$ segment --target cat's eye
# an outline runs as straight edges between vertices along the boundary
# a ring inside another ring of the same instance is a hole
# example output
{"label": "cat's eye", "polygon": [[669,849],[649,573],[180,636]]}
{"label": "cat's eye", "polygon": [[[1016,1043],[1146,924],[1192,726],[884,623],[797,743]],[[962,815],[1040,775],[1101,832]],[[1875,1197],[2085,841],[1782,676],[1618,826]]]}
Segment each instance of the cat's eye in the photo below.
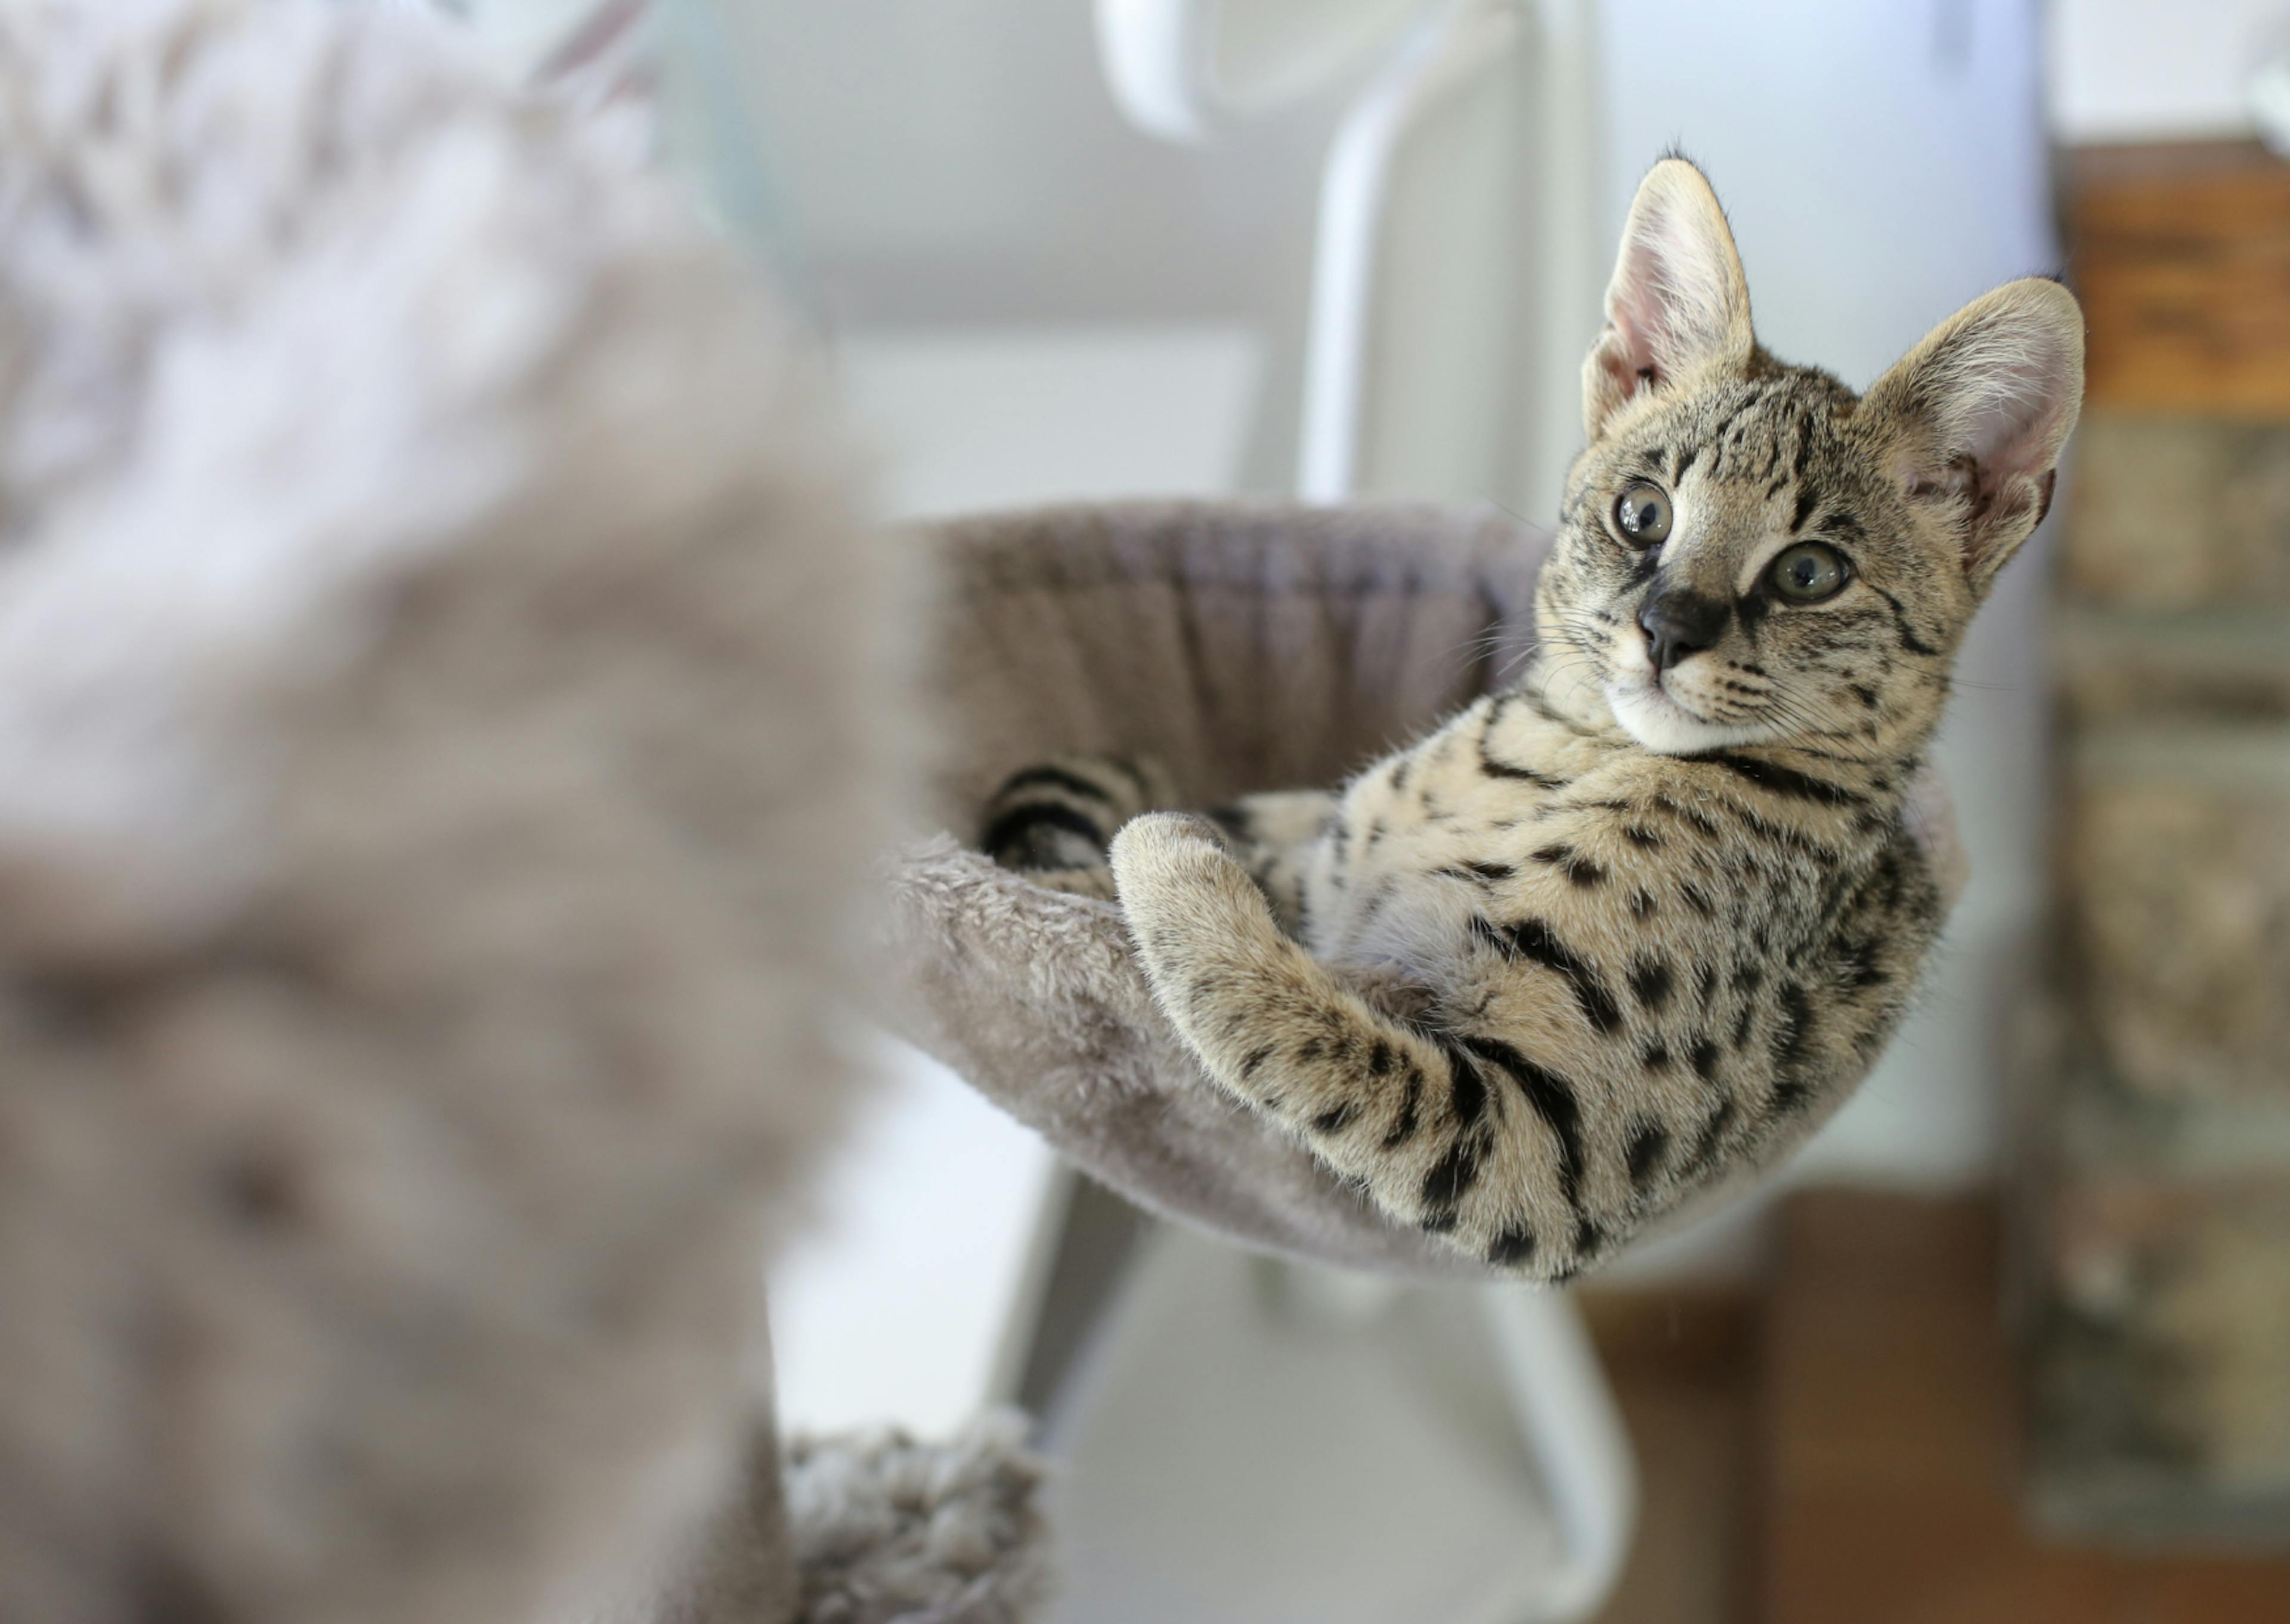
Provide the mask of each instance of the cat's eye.
{"label": "cat's eye", "polygon": [[1800,542],[1783,550],[1774,561],[1768,574],[1774,591],[1784,598],[1796,603],[1816,603],[1834,596],[1846,583],[1848,572],[1845,559],[1834,548],[1819,542]]}
{"label": "cat's eye", "polygon": [[1669,533],[1673,513],[1669,497],[1656,486],[1646,483],[1637,483],[1626,488],[1617,501],[1614,518],[1623,533],[1641,548],[1651,548],[1662,542]]}

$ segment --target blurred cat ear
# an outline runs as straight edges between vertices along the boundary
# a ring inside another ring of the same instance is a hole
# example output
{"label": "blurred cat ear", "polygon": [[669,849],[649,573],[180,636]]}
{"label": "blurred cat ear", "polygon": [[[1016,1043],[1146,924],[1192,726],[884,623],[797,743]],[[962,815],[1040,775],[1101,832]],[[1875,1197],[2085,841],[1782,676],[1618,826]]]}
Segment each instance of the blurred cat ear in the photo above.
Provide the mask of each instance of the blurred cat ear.
{"label": "blurred cat ear", "polygon": [[2008,284],[1978,299],[1940,325],[1870,389],[1862,409],[1893,426],[1903,439],[1900,472],[1910,497],[1958,507],[1965,570],[1977,592],[1984,593],[1998,570],[2036,527],[2050,506],[2058,458],[2080,412],[2086,332],[2080,307],[2066,288],[2047,280],[2029,277]]}
{"label": "blurred cat ear", "polygon": [[1605,324],[1584,364],[1584,417],[1587,436],[1595,441],[1615,410],[1637,394],[1715,364],[1746,365],[1754,348],[1748,290],[1730,229],[1709,182],[1693,164],[1681,157],[1659,162],[1643,180],[1631,208],[1605,303]]}

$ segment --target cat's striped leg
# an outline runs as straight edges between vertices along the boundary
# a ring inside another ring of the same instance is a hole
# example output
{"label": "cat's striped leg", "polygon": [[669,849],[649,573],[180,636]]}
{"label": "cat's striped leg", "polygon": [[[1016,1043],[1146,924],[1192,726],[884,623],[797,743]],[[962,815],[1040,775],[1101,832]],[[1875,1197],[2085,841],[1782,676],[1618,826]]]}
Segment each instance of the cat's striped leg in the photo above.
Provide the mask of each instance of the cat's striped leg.
{"label": "cat's striped leg", "polygon": [[1485,1036],[1442,1032],[1386,1017],[1338,982],[1301,946],[1280,932],[1265,897],[1208,820],[1158,813],[1129,822],[1112,843],[1111,863],[1121,902],[1160,1006],[1219,1084],[1291,1130],[1336,1173],[1356,1180],[1393,1220],[1439,1235],[1477,1259],[1536,1278],[1573,1274],[1598,1244],[1598,1229],[1581,1211],[1581,1131],[1567,1084],[1509,1044]]}
{"label": "cat's striped leg", "polygon": [[1114,894],[1106,854],[1116,831],[1131,819],[1168,801],[1167,789],[1158,772],[1150,766],[1112,756],[1069,756],[1021,769],[1005,780],[985,806],[979,844],[999,866],[1024,872],[1034,882],[1052,889],[1109,899]]}

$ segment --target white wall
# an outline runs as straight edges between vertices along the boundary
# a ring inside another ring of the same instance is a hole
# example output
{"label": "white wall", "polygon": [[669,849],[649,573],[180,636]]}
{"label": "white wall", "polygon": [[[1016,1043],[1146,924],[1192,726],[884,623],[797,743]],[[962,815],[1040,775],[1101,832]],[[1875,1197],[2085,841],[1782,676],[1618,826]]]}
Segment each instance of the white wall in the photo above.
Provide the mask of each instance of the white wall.
{"label": "white wall", "polygon": [[2268,54],[2290,50],[2290,4],[2270,0],[2052,0],[2048,96],[2053,127],[2062,140],[2073,143],[2242,136],[2253,131],[2244,92],[2253,69]]}

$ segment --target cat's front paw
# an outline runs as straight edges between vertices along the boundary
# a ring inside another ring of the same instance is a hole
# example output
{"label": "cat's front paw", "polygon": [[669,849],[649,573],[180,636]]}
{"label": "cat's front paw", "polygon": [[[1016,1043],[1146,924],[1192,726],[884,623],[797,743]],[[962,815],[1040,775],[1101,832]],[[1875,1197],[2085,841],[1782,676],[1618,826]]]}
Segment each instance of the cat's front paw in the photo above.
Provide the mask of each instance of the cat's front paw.
{"label": "cat's front paw", "polygon": [[1157,970],[1184,956],[1189,943],[1203,947],[1223,947],[1278,934],[1268,904],[1248,870],[1232,852],[1223,831],[1212,820],[1193,814],[1158,812],[1126,823],[1113,840],[1109,857],[1117,893],[1150,969]]}

